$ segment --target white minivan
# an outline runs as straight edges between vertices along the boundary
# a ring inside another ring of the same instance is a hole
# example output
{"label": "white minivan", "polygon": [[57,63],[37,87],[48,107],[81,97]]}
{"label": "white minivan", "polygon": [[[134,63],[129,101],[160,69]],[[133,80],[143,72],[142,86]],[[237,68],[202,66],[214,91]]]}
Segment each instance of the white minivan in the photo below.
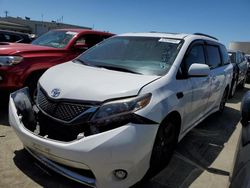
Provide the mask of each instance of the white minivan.
{"label": "white minivan", "polygon": [[28,87],[11,94],[9,106],[9,122],[29,153],[49,168],[67,177],[92,187],[127,187],[131,186],[146,176],[150,176],[164,167],[169,160],[174,150],[176,143],[182,139],[186,133],[212,113],[219,111],[223,111],[231,85],[233,70],[225,47],[213,37],[200,33],[190,34],[152,33],[131,33],[114,36],[98,44],[81,55],[74,60],[51,68],[45,72],[39,81],[37,91],[36,102],[30,99]]}

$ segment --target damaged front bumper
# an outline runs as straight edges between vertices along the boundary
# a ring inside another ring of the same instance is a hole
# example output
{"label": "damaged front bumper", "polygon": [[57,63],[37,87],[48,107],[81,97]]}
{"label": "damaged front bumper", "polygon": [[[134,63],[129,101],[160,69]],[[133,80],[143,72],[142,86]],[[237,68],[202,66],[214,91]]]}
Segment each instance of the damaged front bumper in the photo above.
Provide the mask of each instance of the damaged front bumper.
{"label": "damaged front bumper", "polygon": [[[25,88],[11,94],[9,105],[9,122],[22,142],[24,146],[34,157],[53,170],[69,178],[92,187],[128,187],[139,181],[145,174],[149,167],[150,156],[158,126],[154,124],[149,125],[129,123],[125,125],[108,131],[93,135],[86,136],[70,141],[61,141],[49,138],[47,135],[39,135],[39,123],[36,116],[39,111],[36,106],[32,104],[28,94],[28,89]],[[114,170],[121,169],[125,170],[128,174],[125,179],[118,179],[114,174]]]}

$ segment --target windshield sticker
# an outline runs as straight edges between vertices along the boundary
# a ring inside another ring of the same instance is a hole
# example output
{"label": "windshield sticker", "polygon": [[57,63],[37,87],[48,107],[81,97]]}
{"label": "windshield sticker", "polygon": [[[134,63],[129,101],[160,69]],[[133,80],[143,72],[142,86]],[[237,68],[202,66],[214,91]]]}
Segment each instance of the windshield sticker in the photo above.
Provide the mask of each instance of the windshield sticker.
{"label": "windshield sticker", "polygon": [[178,44],[180,43],[180,40],[174,39],[165,38],[161,38],[160,37],[159,42],[165,42],[169,43]]}
{"label": "windshield sticker", "polygon": [[76,35],[78,33],[69,31],[67,32],[66,33],[66,34],[71,35]]}

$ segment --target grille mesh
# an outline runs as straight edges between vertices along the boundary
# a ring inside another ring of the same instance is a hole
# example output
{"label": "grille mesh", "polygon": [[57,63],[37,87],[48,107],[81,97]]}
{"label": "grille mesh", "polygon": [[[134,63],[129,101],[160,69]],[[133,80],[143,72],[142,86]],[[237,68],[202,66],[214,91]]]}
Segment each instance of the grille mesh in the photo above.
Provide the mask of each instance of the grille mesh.
{"label": "grille mesh", "polygon": [[37,102],[39,107],[45,112],[51,116],[60,120],[65,121],[67,122],[72,120],[91,107],[86,106],[86,105],[74,103],[64,102],[56,102],[51,100],[47,98],[45,94],[39,89],[37,96]]}

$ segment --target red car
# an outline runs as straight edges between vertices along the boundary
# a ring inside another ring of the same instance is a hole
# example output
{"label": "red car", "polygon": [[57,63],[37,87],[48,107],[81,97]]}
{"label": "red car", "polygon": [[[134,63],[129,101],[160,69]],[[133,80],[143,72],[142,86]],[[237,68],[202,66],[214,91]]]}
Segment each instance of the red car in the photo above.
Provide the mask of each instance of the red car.
{"label": "red car", "polygon": [[37,82],[40,76],[49,68],[57,64],[61,63],[66,62],[73,59],[79,55],[87,49],[93,46],[103,40],[114,35],[112,33],[95,31],[94,30],[72,29],[59,29],[57,30],[52,30],[33,41],[31,44],[11,43],[0,43],[0,91],[7,90],[15,90],[24,86],[29,86],[31,90],[35,90]]}

